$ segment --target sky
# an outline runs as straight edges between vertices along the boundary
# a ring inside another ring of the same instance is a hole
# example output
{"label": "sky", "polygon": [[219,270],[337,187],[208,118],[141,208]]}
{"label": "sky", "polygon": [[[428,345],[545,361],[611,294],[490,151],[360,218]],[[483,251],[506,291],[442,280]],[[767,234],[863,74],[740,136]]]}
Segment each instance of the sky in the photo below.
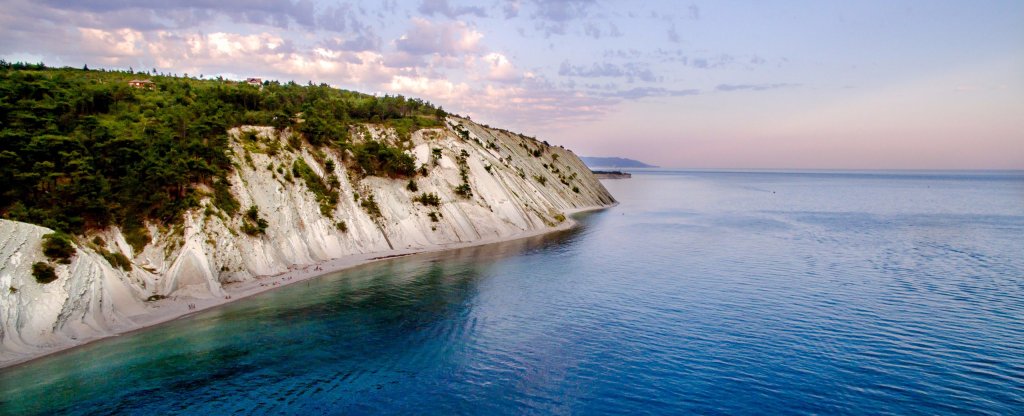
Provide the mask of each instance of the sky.
{"label": "sky", "polygon": [[44,63],[53,66],[128,68],[191,76],[309,81],[375,94],[399,94],[423,98],[479,122],[531,135],[569,148],[582,155],[627,157],[666,167],[701,168],[922,169],[1024,169],[1024,1],[783,1],[411,0],[407,1],[133,0],[0,0],[0,59]]}

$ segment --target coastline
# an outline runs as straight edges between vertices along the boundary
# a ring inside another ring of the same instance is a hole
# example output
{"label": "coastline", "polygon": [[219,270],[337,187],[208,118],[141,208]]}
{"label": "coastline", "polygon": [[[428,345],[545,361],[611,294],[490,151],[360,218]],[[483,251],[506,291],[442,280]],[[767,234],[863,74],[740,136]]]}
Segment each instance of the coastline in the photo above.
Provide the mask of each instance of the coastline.
{"label": "coastline", "polygon": [[[351,255],[304,265],[292,265],[287,272],[274,275],[258,276],[248,281],[224,284],[223,288],[228,296],[222,297],[201,299],[177,296],[154,301],[145,313],[130,317],[136,326],[115,329],[111,333],[82,339],[76,343],[48,349],[41,349],[35,354],[25,356],[0,363],[0,372],[15,368],[46,357],[68,352],[100,340],[146,330],[185,317],[289,285],[375,262],[418,254],[440,252],[470,247],[518,240],[575,228],[580,224],[573,216],[581,213],[599,211],[617,206],[618,202],[611,204],[565,210],[566,220],[554,227],[526,231],[499,238],[488,238],[479,240],[412,249],[396,249]],[[195,305],[193,309],[188,308],[190,304]]]}

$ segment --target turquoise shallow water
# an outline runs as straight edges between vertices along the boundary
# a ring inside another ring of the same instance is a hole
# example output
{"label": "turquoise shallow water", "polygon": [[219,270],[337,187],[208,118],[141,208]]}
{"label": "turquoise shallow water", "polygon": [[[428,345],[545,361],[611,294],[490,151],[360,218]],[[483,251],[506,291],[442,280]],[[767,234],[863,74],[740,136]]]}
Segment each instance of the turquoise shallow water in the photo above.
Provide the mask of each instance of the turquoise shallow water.
{"label": "turquoise shallow water", "polygon": [[305,282],[141,332],[108,340],[0,372],[0,414],[361,414],[366,413],[471,414],[1024,414],[1024,174],[1017,172],[678,172],[657,170],[605,183],[622,205],[581,217],[582,228],[549,236],[449,252],[389,260]]}

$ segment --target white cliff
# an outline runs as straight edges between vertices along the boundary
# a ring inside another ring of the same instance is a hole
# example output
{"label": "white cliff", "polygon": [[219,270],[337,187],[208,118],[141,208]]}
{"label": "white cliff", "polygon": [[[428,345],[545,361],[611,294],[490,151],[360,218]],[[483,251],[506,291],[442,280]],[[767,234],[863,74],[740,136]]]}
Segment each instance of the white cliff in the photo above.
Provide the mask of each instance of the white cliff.
{"label": "white cliff", "polygon": [[[487,128],[464,119],[450,118],[445,128],[421,130],[402,141],[394,131],[373,126],[357,126],[355,136],[384,141],[405,148],[428,173],[414,176],[417,192],[408,190],[409,180],[358,175],[341,162],[352,157],[324,147],[323,154],[304,145],[297,151],[287,145],[292,132],[249,126],[232,131],[235,166],[230,189],[241,205],[243,213],[230,216],[215,207],[210,198],[202,200],[202,207],[186,212],[181,225],[147,225],[152,241],[136,253],[117,227],[79,237],[70,264],[55,264],[57,280],[42,285],[33,278],[32,263],[48,260],[41,252],[42,236],[51,230],[29,224],[0,220],[0,367],[186,314],[190,303],[211,306],[239,293],[240,287],[267,286],[261,281],[307,266],[331,260],[404,253],[507,239],[567,226],[566,213],[612,205],[615,201],[573,152],[512,133]],[[333,173],[340,196],[334,209],[326,213],[303,180],[290,174],[295,160],[300,158],[325,181]],[[246,209],[255,205],[267,225],[263,234],[250,235],[241,231]],[[132,263],[130,270],[114,267],[102,252],[124,254]],[[436,193],[441,203],[436,207],[413,201],[416,195]],[[471,197],[460,196],[454,189],[463,183],[462,169],[467,169]],[[381,215],[371,215],[368,202],[372,195]],[[257,132],[257,140],[243,138],[241,132]],[[333,172],[326,172],[327,159],[334,160]]]}

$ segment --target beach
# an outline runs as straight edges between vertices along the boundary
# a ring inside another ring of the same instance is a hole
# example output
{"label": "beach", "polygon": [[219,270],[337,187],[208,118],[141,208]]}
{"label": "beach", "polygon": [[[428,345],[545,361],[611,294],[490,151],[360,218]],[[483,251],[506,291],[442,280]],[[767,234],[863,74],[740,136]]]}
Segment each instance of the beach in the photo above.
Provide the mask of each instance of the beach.
{"label": "beach", "polygon": [[487,238],[479,240],[421,248],[387,250],[346,256],[316,263],[290,266],[288,271],[276,275],[257,276],[250,280],[222,285],[225,297],[210,297],[200,298],[184,296],[173,296],[148,302],[144,313],[130,317],[134,326],[116,329],[113,333],[97,336],[80,338],[73,344],[51,349],[40,348],[37,353],[19,357],[0,363],[0,370],[31,362],[38,359],[68,351],[102,339],[146,330],[159,325],[283,287],[374,262],[425,253],[433,253],[495,243],[518,240],[569,229],[578,225],[571,215],[606,209],[618,204],[607,206],[598,206],[566,210],[566,220],[548,229],[531,230],[501,238]]}

